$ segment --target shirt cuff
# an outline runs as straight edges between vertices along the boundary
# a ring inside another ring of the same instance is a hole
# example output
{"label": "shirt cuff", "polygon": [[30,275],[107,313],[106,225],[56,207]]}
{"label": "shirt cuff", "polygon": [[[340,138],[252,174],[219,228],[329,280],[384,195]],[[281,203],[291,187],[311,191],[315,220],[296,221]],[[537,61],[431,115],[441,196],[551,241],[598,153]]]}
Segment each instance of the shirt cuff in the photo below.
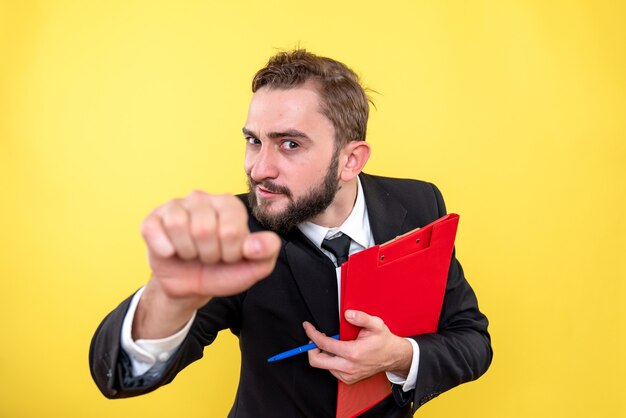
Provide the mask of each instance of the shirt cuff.
{"label": "shirt cuff", "polygon": [[419,346],[415,340],[410,338],[404,338],[410,342],[413,348],[413,353],[412,360],[409,372],[406,378],[398,375],[391,372],[386,372],[386,376],[391,383],[402,386],[402,390],[405,392],[412,390],[416,387],[417,376],[419,365],[419,355],[420,353]]}
{"label": "shirt cuff", "polygon": [[136,309],[145,287],[141,287],[135,294],[132,299],[122,325],[121,336],[121,347],[127,354],[131,363],[133,377],[141,376],[158,363],[165,363],[178,348],[186,337],[195,318],[195,312],[185,326],[175,334],[165,338],[159,339],[141,339],[134,341],[132,338],[132,326]]}

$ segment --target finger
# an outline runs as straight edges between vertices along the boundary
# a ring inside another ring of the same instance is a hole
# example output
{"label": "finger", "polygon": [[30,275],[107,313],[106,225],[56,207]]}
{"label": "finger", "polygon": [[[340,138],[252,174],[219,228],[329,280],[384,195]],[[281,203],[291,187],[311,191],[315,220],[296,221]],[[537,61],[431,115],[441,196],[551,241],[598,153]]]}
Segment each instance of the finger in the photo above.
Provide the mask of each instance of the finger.
{"label": "finger", "polygon": [[312,341],[316,344],[318,348],[325,352],[342,357],[346,357],[349,353],[349,347],[351,342],[341,341],[331,338],[320,332],[311,324],[304,321],[303,325],[305,332],[311,341]]}
{"label": "finger", "polygon": [[217,213],[217,230],[222,261],[229,263],[240,261],[243,257],[243,245],[245,240],[250,233],[248,227],[248,214],[242,202],[234,196],[230,195],[213,196],[212,203]]}
{"label": "finger", "polygon": [[190,233],[190,222],[189,215],[186,209],[182,206],[178,200],[173,200],[164,206],[161,220],[164,229],[170,241],[173,245],[178,256],[183,259],[189,260],[197,257],[198,253]]}
{"label": "finger", "polygon": [[347,384],[352,384],[375,373],[369,373],[357,364],[342,357],[326,353],[317,349],[309,351],[309,363],[312,367],[327,370],[338,379]]}
{"label": "finger", "polygon": [[216,263],[221,259],[221,255],[217,232],[217,215],[207,196],[200,196],[186,199],[185,204],[190,215],[190,234],[201,261],[206,264],[212,264]]}
{"label": "finger", "polygon": [[352,366],[349,361],[341,357],[323,351],[319,349],[314,349],[308,351],[309,363],[312,367],[328,370],[332,373],[346,373]]}
{"label": "finger", "polygon": [[165,258],[173,256],[176,253],[173,245],[170,241],[162,226],[159,214],[157,210],[153,210],[144,220],[141,225],[141,233],[147,246],[149,251],[159,257]]}
{"label": "finger", "polygon": [[371,330],[378,330],[382,329],[385,325],[381,318],[367,314],[365,312],[354,310],[346,310],[344,315],[346,320],[353,325]]}
{"label": "finger", "polygon": [[328,364],[329,366],[329,361],[333,359],[338,357],[331,354],[323,351],[318,348],[314,348],[307,352],[309,358],[309,362],[313,367],[320,368],[329,369]]}
{"label": "finger", "polygon": [[276,233],[269,231],[262,231],[249,234],[244,241],[243,250],[243,257],[249,260],[265,260],[267,259],[272,260],[277,258],[282,243],[280,238]]}

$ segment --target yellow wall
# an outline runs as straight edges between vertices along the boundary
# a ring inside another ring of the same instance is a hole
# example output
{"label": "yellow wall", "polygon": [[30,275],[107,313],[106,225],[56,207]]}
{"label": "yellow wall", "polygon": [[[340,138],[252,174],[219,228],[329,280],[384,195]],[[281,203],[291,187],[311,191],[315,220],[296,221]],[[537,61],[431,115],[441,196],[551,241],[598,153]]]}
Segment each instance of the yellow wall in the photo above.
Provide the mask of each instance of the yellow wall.
{"label": "yellow wall", "polygon": [[120,417],[225,416],[237,383],[238,357],[235,339],[227,334],[205,352],[210,356],[182,373],[173,384],[141,399],[105,401],[89,377],[87,354],[89,339],[102,317],[149,277],[138,224],[153,206],[198,187],[215,192],[243,192],[241,127],[245,119],[251,76],[277,48],[300,46],[344,61],[361,73],[366,84],[379,92],[368,135],[374,150],[367,172],[425,179],[440,185],[450,210],[461,214],[457,252],[490,320],[496,358],[485,377],[440,396],[418,412],[420,417],[624,417],[625,335],[626,134],[626,6],[620,1],[430,1],[349,2],[243,1],[5,1],[0,6],[0,417]]}

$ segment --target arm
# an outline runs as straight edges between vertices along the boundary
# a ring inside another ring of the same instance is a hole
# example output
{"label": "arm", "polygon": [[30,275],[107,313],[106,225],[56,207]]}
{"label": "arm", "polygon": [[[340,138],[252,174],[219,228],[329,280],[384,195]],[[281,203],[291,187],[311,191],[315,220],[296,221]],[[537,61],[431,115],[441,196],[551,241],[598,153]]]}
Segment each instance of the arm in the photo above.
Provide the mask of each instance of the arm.
{"label": "arm", "polygon": [[167,365],[168,361],[181,345],[187,336],[195,318],[195,312],[192,317],[182,329],[176,333],[165,338],[157,339],[144,339],[134,340],[132,337],[132,326],[137,306],[145,288],[141,288],[135,294],[132,299],[122,325],[121,336],[121,344],[122,348],[127,355],[131,364],[132,376],[136,377],[140,376],[143,377],[148,371],[148,376],[160,376],[163,370]]}
{"label": "arm", "polygon": [[414,336],[420,348],[420,362],[414,398],[414,410],[431,399],[459,384],[476,379],[486,371],[491,363],[492,353],[489,334],[487,330],[488,320],[479,310],[476,296],[465,278],[460,264],[453,255],[450,268],[447,287],[437,333]]}
{"label": "arm", "polygon": [[[179,331],[198,310],[195,322],[203,324],[191,329],[176,357],[171,362],[158,384],[168,383],[182,367],[202,356],[202,347],[213,341],[218,330],[231,326],[238,302],[244,291],[273,271],[281,242],[276,234],[268,231],[249,233],[247,212],[242,202],[233,195],[211,195],[196,191],[183,199],[175,199],[156,209],[143,222],[142,233],[147,246],[152,275],[138,304],[132,327],[132,339],[156,339],[166,337]],[[90,353],[90,360],[92,376],[103,393],[109,397],[131,396],[152,390],[158,385],[132,378],[128,358],[120,346],[120,329],[131,300],[126,300],[102,322],[93,338]]]}
{"label": "arm", "polygon": [[[420,363],[414,397],[413,411],[414,411],[429,400],[458,385],[476,379],[486,372],[491,362],[493,354],[488,329],[488,319],[479,309],[475,294],[465,277],[461,266],[456,257],[456,251],[454,251],[452,257],[444,299],[437,332],[433,334],[425,334],[413,337],[420,347]],[[439,217],[446,215],[446,210],[442,195],[435,186],[431,185],[436,199]]]}
{"label": "arm", "polygon": [[152,375],[151,370],[138,377],[133,376],[130,359],[124,351],[120,340],[122,323],[130,305],[132,296],[123,302],[104,319],[96,331],[92,340],[89,353],[90,371],[95,382],[102,393],[109,398],[122,398],[135,396],[150,392],[161,386],[171,382],[178,373],[188,365],[202,357],[204,347],[212,343],[220,330],[229,328],[234,334],[238,335],[241,322],[239,317],[241,300],[245,297],[245,293],[230,297],[216,297],[198,311],[189,332],[178,349],[161,369],[159,375]]}

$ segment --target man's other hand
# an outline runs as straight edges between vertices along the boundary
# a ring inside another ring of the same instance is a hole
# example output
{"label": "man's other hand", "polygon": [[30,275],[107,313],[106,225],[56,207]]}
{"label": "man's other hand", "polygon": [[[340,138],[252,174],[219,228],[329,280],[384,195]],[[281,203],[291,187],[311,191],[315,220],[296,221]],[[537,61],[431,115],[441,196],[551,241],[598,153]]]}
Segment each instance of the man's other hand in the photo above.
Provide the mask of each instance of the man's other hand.
{"label": "man's other hand", "polygon": [[362,328],[354,341],[339,341],[326,336],[315,329],[313,325],[307,322],[303,324],[306,334],[319,347],[308,352],[310,366],[328,370],[338,379],[347,384],[352,384],[381,372],[392,372],[398,375],[406,376],[410,369],[412,358],[412,346],[408,341],[391,333],[380,317],[371,316],[361,311],[347,310],[345,316],[348,322]]}

